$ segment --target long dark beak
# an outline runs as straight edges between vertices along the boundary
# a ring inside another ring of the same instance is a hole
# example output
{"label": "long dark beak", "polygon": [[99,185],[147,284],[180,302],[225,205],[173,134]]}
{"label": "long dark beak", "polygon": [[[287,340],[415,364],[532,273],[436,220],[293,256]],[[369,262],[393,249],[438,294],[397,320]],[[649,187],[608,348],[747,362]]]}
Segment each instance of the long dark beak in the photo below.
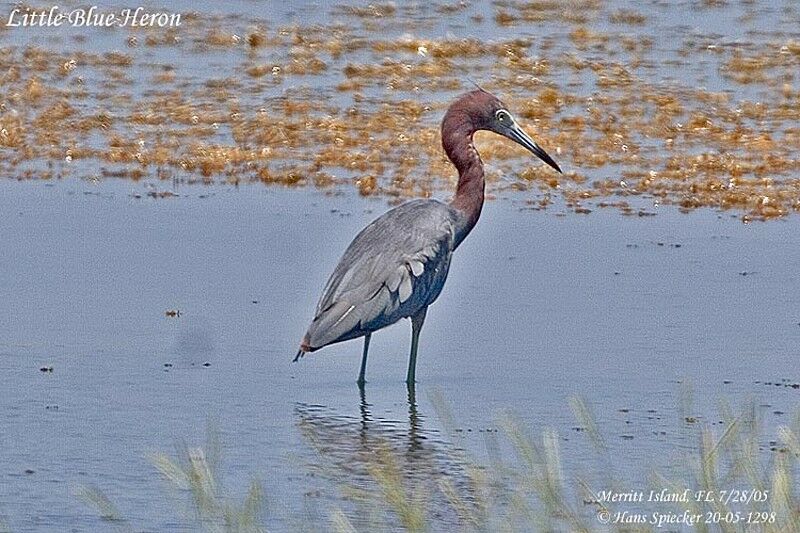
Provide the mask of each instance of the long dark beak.
{"label": "long dark beak", "polygon": [[536,142],[515,123],[505,130],[504,134],[510,139],[521,145],[538,157],[547,164],[560,173],[563,173],[558,165]]}

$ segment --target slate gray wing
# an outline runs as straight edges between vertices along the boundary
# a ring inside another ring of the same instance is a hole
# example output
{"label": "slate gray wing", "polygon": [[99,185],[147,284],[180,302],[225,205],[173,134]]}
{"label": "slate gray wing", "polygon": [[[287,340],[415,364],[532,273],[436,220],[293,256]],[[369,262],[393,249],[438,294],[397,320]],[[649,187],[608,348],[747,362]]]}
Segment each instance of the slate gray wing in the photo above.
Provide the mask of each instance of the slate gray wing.
{"label": "slate gray wing", "polygon": [[454,242],[455,214],[450,206],[434,200],[420,200],[409,202],[389,211],[362,230],[348,247],[330,278],[316,309],[315,317],[304,339],[304,344],[311,351],[329,344],[355,338],[389,325],[404,317],[411,316],[434,301],[440,294],[448,273]]}

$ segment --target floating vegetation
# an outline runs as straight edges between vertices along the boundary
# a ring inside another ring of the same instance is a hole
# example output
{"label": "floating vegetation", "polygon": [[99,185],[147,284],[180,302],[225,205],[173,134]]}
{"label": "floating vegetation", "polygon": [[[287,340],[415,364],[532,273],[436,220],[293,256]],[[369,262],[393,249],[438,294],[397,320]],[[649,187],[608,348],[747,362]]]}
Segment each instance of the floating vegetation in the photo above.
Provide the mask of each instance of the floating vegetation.
{"label": "floating vegetation", "polygon": [[[800,43],[779,31],[751,32],[750,40],[730,42],[680,29],[672,42],[653,45],[658,16],[593,0],[562,1],[497,1],[492,16],[464,2],[401,6],[391,2],[331,8],[332,21],[280,26],[260,16],[188,14],[182,27],[104,34],[105,51],[90,49],[87,38],[64,47],[47,44],[8,46],[0,63],[0,146],[2,175],[11,179],[106,178],[170,180],[177,183],[261,183],[295,187],[352,188],[362,195],[383,195],[390,199],[451,193],[455,172],[441,151],[438,126],[446,106],[457,93],[470,89],[469,76],[502,97],[521,122],[557,158],[569,176],[553,177],[522,151],[497,143],[489,136],[478,136],[478,148],[492,168],[488,177],[489,196],[527,195],[545,209],[559,213],[625,205],[624,213],[651,212],[658,206],[671,205],[686,211],[701,208],[728,210],[745,221],[781,218],[800,211],[800,99]],[[427,30],[430,17],[466,17],[479,27],[500,26],[496,39],[437,37]],[[564,23],[561,32],[532,36],[531,28],[549,28],[555,19]],[[695,66],[706,74],[674,81],[669,72],[689,72]],[[716,3],[702,3],[688,9],[717,9]],[[0,32],[0,42],[12,39],[13,31]]]}

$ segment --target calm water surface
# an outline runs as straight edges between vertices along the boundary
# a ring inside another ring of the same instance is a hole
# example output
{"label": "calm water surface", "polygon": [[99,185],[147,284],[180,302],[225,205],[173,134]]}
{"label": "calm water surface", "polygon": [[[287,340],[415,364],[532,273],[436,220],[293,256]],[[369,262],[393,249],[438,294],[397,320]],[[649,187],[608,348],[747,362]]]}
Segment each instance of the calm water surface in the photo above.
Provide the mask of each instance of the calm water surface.
{"label": "calm water surface", "polygon": [[[166,485],[147,459],[148,453],[172,451],[177,444],[204,445],[207,425],[216,426],[223,448],[220,470],[229,493],[241,497],[251,478],[261,479],[267,492],[268,525],[277,531],[308,516],[329,516],[330,508],[348,508],[337,480],[312,473],[319,460],[306,435],[314,434],[347,479],[366,482],[367,461],[378,439],[403,452],[410,477],[462,471],[455,449],[481,461],[502,412],[511,411],[535,433],[551,427],[559,434],[565,473],[594,480],[598,470],[597,458],[569,408],[569,399],[581,395],[593,409],[615,460],[602,466],[632,488],[645,488],[651,470],[680,471],[702,425],[715,426],[718,400],[756,403],[770,437],[800,404],[798,362],[800,334],[799,218],[744,225],[737,214],[702,211],[684,215],[642,199],[655,217],[623,217],[613,209],[566,217],[530,210],[525,200],[542,198],[539,191],[489,201],[480,222],[456,255],[445,291],[429,312],[421,340],[416,397],[410,401],[404,383],[411,327],[405,321],[373,336],[365,394],[356,387],[361,341],[331,346],[293,365],[291,361],[330,271],[356,231],[387,208],[386,200],[257,186],[177,187],[177,197],[157,200],[146,194],[169,183],[76,180],[20,182],[2,179],[0,191],[0,521],[15,531],[107,531],[112,528],[74,494],[83,485],[99,487],[138,531],[180,531],[189,529]],[[707,43],[767,47],[800,38],[796,2],[729,2],[724,9],[706,9],[697,2],[621,2],[609,2],[609,9],[636,8],[648,14],[646,26],[632,32],[653,38],[656,61],[630,67],[645,80],[727,92],[733,101],[769,98],[762,85],[733,85],[721,76],[714,54],[696,52]],[[471,24],[482,4],[477,2],[447,18],[417,2],[363,31],[392,38],[405,34],[409,19],[418,38],[535,38],[534,51],[547,39],[552,57],[575,49],[568,36],[573,26],[546,23],[497,28],[488,9],[484,23]],[[237,48],[200,50],[177,57],[172,47],[141,47],[129,52],[146,64],[173,63],[190,90],[206,93],[207,76],[241,76],[244,53]],[[272,26],[323,23],[367,24],[299,2],[239,2],[225,4],[235,30],[245,35],[255,18]],[[96,30],[84,41],[73,31],[2,31],[2,47],[38,45],[54,50],[126,50],[126,34]],[[350,105],[334,88],[343,76],[339,71],[302,83]],[[584,96],[598,90],[578,73],[558,74],[557,81]],[[238,95],[251,108],[290,89],[279,84],[274,90]],[[133,99],[151,90],[148,76],[133,76],[125,90]],[[452,412],[456,430],[451,435],[437,416],[436,395]],[[216,12],[218,4],[179,2],[170,10]],[[75,160],[76,176],[98,176],[98,163]],[[387,99],[384,88],[367,87],[367,99]],[[448,101],[450,94],[414,95],[414,100]],[[602,167],[588,178],[607,179],[614,171]],[[693,407],[682,408],[686,389],[692,389]],[[233,142],[223,126],[216,141]],[[355,59],[381,61],[378,52]],[[605,31],[603,19],[588,27]],[[75,105],[96,106],[91,97]],[[687,413],[700,423],[686,424]]]}
{"label": "calm water surface", "polygon": [[[355,385],[361,343],[351,342],[329,347],[293,365],[291,359],[329,272],[355,231],[387,207],[383,201],[283,189],[191,187],[164,201],[132,196],[147,193],[144,184],[68,182],[5,182],[1,183],[0,282],[0,477],[0,513],[15,531],[102,530],[107,527],[73,495],[81,484],[100,486],[137,528],[176,529],[174,500],[145,457],[149,452],[169,451],[180,441],[202,446],[209,420],[220,430],[225,484],[235,495],[254,477],[264,480],[273,521],[343,505],[336,484],[307,472],[316,457],[299,427],[311,427],[341,465],[365,473],[365,442],[379,437],[411,453],[410,472],[458,468],[446,450],[461,447],[479,461],[485,454],[485,430],[498,429],[498,413],[509,409],[535,432],[549,426],[559,432],[566,469],[591,476],[596,463],[587,438],[576,431],[567,400],[579,394],[593,407],[611,447],[616,475],[641,486],[654,466],[667,471],[682,464],[681,450],[695,445],[696,429],[681,420],[681,389],[690,383],[695,393],[692,414],[713,425],[719,397],[737,404],[753,398],[771,432],[798,403],[799,391],[762,383],[797,379],[799,247],[788,245],[798,232],[797,221],[744,225],[727,214],[704,212],[684,216],[668,209],[648,218],[623,217],[612,211],[563,218],[527,210],[513,198],[489,202],[478,227],[457,253],[446,290],[430,311],[423,335],[416,400],[410,406],[403,382],[410,330],[405,321],[374,336],[364,398]],[[453,412],[458,432],[448,439],[430,401],[438,393]],[[169,309],[181,310],[180,318],[166,317]]]}

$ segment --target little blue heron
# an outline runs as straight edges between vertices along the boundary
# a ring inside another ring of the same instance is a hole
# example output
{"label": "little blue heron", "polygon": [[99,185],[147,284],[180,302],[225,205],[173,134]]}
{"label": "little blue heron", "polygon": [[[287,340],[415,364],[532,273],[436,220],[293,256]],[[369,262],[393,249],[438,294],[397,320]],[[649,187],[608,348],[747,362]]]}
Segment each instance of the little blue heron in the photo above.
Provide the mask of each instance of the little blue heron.
{"label": "little blue heron", "polygon": [[428,307],[437,299],[446,281],[452,255],[478,221],[484,201],[484,173],[482,161],[473,143],[473,134],[480,130],[492,131],[521,145],[559,172],[560,168],[542,148],[523,131],[501,101],[481,88],[462,95],[447,109],[441,127],[443,149],[459,173],[456,194],[448,204],[428,198],[410,201],[388,211],[363,229],[349,245],[329,279],[317,306],[313,320],[301,342],[295,361],[305,354],[331,344],[362,337],[364,341],[358,384],[364,385],[368,350],[372,333],[410,316],[412,328],[411,347],[406,384],[410,388],[414,387],[418,342]]}

